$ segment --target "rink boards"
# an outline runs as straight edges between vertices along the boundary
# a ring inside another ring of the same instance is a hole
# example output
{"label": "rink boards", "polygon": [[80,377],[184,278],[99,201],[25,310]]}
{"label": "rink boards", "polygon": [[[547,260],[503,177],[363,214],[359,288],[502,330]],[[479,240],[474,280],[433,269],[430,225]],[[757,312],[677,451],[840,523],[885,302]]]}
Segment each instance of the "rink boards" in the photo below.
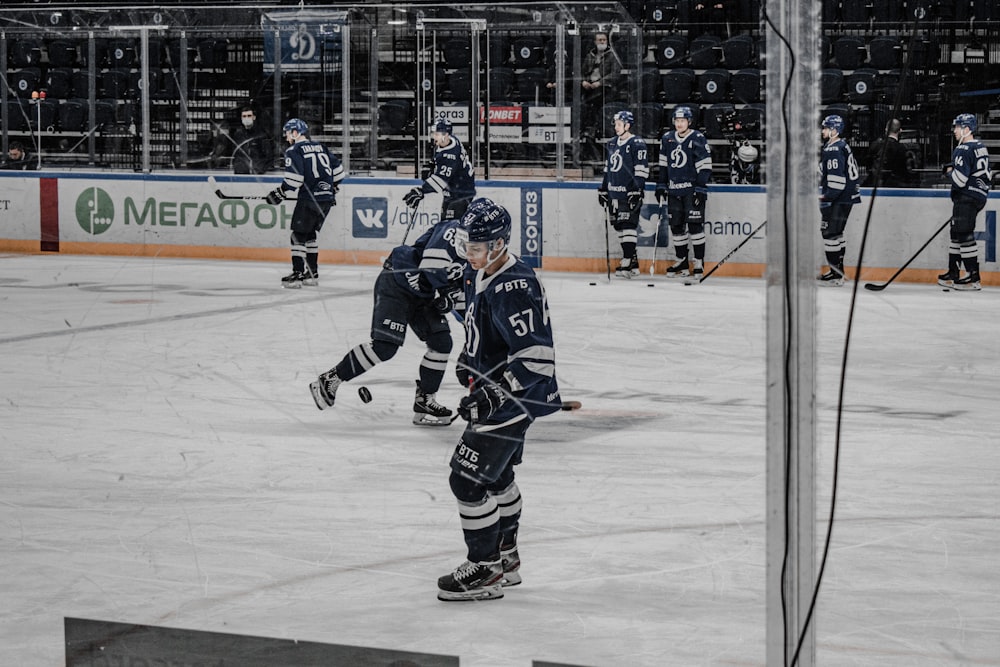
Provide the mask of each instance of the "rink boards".
{"label": "rink boards", "polygon": [[[0,251],[82,254],[197,257],[287,261],[293,200],[272,207],[261,198],[281,181],[279,176],[249,178],[224,175],[210,183],[208,173],[177,175],[46,172],[42,174],[0,173]],[[559,271],[605,272],[608,247],[612,258],[620,257],[616,232],[607,233],[607,224],[596,197],[598,182],[519,181],[481,181],[477,192],[506,206],[514,221],[512,244],[532,265]],[[415,212],[407,209],[401,198],[417,182],[411,179],[354,177],[346,179],[319,238],[323,263],[376,264],[405,237],[410,241],[439,220],[440,196],[429,195]],[[951,214],[948,190],[881,189],[872,212],[862,278],[883,281],[911,257]],[[766,217],[766,196],[761,186],[712,185],[706,212],[706,264],[711,267],[757,228]],[[640,219],[639,254],[644,274],[655,254],[657,273],[662,272],[674,257],[664,209],[657,205],[649,184]],[[996,220],[1000,195],[994,192],[976,222],[984,284],[998,284]],[[755,277],[764,275],[767,225],[715,274]],[[914,261],[900,280],[931,281],[946,265],[948,234],[944,232]],[[847,266],[855,266],[870,199],[865,189],[862,204],[854,209],[847,230]],[[799,221],[815,231],[817,264],[822,263],[818,208],[814,219]]]}

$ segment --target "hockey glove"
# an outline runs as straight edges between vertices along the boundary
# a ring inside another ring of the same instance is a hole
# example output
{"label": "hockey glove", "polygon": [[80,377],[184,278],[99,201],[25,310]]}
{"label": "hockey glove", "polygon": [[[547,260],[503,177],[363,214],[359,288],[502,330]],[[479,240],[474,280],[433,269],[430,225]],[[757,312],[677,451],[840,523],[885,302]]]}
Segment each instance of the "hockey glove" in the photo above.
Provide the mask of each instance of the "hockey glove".
{"label": "hockey glove", "polygon": [[630,191],[627,195],[627,206],[630,211],[638,208],[641,206],[643,198],[643,191]]}
{"label": "hockey glove", "polygon": [[458,413],[462,418],[471,423],[480,423],[490,418],[507,400],[506,394],[502,386],[492,383],[487,383],[461,399],[458,409]]}
{"label": "hockey glove", "polygon": [[414,208],[421,202],[425,195],[421,189],[415,187],[408,192],[404,197],[404,201],[409,208]]}
{"label": "hockey glove", "polygon": [[268,193],[264,200],[271,205],[278,205],[285,199],[283,190],[279,187]]}
{"label": "hockey glove", "polygon": [[655,197],[657,202],[661,202],[667,199],[668,195],[668,190],[665,185],[660,184],[662,185],[658,185],[655,191]]}
{"label": "hockey glove", "polygon": [[692,202],[693,208],[701,209],[704,205],[708,198],[708,194],[706,190],[696,190],[693,196]]}
{"label": "hockey glove", "polygon": [[598,200],[601,207],[607,208],[609,203],[609,198],[607,190],[598,190]]}
{"label": "hockey glove", "polygon": [[432,305],[436,312],[441,314],[445,314],[455,309],[456,303],[458,296],[457,292],[449,291],[439,292],[437,296],[432,301]]}
{"label": "hockey glove", "polygon": [[461,386],[465,389],[469,389],[471,385],[472,377],[468,364],[468,358],[464,350],[459,356],[456,362],[456,368],[455,370],[456,376]]}

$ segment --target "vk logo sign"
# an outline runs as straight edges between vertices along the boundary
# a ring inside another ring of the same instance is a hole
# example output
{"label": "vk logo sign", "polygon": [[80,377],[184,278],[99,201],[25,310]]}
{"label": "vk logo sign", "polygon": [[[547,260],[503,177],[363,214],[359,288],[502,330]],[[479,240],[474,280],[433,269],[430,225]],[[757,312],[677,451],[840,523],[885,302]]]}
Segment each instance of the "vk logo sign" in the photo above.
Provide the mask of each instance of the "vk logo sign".
{"label": "vk logo sign", "polygon": [[388,238],[388,203],[385,197],[355,197],[352,201],[352,234],[354,238]]}

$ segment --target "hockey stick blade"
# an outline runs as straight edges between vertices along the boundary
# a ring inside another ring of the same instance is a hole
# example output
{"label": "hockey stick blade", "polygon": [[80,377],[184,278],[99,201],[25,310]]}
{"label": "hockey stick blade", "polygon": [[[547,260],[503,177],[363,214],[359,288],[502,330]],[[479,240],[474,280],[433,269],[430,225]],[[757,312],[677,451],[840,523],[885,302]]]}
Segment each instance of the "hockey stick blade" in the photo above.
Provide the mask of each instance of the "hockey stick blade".
{"label": "hockey stick blade", "polygon": [[256,195],[226,195],[218,186],[218,184],[214,176],[209,176],[208,179],[209,186],[214,189],[214,193],[219,199],[226,200],[263,200],[267,197]]}
{"label": "hockey stick blade", "polygon": [[573,411],[582,408],[582,404],[578,401],[563,401],[561,405],[561,411]]}
{"label": "hockey stick blade", "polygon": [[885,289],[888,285],[888,283],[882,284],[869,283],[865,283],[864,288],[871,291],[881,291]]}

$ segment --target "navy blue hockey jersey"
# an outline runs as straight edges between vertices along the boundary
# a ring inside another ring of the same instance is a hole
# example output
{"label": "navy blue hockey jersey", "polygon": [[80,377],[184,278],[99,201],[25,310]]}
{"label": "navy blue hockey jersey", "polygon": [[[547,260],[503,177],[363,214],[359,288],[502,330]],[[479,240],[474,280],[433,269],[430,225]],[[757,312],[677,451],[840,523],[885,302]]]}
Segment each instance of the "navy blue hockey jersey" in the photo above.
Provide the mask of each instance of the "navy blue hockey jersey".
{"label": "navy blue hockey jersey", "polygon": [[617,137],[609,141],[606,148],[606,166],[601,189],[608,192],[609,198],[622,200],[626,199],[629,192],[643,192],[649,175],[648,156],[648,150],[645,142],[641,137],[631,136],[624,142],[620,143]]}
{"label": "navy blue hockey jersey", "polygon": [[489,419],[490,423],[501,424],[543,416],[559,410],[562,404],[555,373],[555,358],[548,306],[543,287],[530,267],[514,255],[509,255],[503,266],[493,275],[467,268],[465,274],[467,308],[464,321],[466,332],[465,353],[474,378],[483,377],[508,387],[512,396]]}
{"label": "navy blue hockey jersey", "polygon": [[436,148],[434,156],[434,170],[423,184],[421,190],[426,193],[435,192],[441,193],[450,199],[462,199],[474,197],[476,192],[474,180],[474,169],[463,146],[455,137],[451,137],[447,146]]}
{"label": "navy blue hockey jersey", "polygon": [[979,141],[970,141],[958,145],[954,150],[952,156],[952,170],[950,174],[952,182],[951,195],[953,199],[964,196],[973,199],[980,205],[985,204],[991,185],[991,175],[988,149]]}
{"label": "navy blue hockey jersey", "polygon": [[658,161],[659,169],[658,184],[666,187],[670,196],[683,196],[691,194],[697,190],[706,191],[712,172],[712,162],[707,140],[703,134],[696,130],[691,130],[682,138],[674,129],[665,133],[661,139],[660,151]]}
{"label": "navy blue hockey jersey", "polygon": [[336,184],[343,180],[345,175],[341,160],[326,149],[321,143],[306,139],[294,142],[284,153],[285,171],[281,188],[286,194],[298,191],[300,200],[305,195],[319,202],[334,200]]}
{"label": "navy blue hockey jersey", "polygon": [[456,290],[461,291],[466,260],[458,255],[456,233],[461,227],[459,220],[445,220],[436,224],[424,232],[412,245],[399,245],[391,251],[389,260],[395,279],[399,285],[409,290],[417,297],[431,299],[435,298],[435,290],[442,292]]}
{"label": "navy blue hockey jersey", "polygon": [[821,154],[820,172],[821,176],[821,202],[835,204],[855,204],[860,203],[859,187],[860,183],[860,174],[857,162],[850,148],[843,139],[839,138],[834,141],[827,143],[823,148]]}

